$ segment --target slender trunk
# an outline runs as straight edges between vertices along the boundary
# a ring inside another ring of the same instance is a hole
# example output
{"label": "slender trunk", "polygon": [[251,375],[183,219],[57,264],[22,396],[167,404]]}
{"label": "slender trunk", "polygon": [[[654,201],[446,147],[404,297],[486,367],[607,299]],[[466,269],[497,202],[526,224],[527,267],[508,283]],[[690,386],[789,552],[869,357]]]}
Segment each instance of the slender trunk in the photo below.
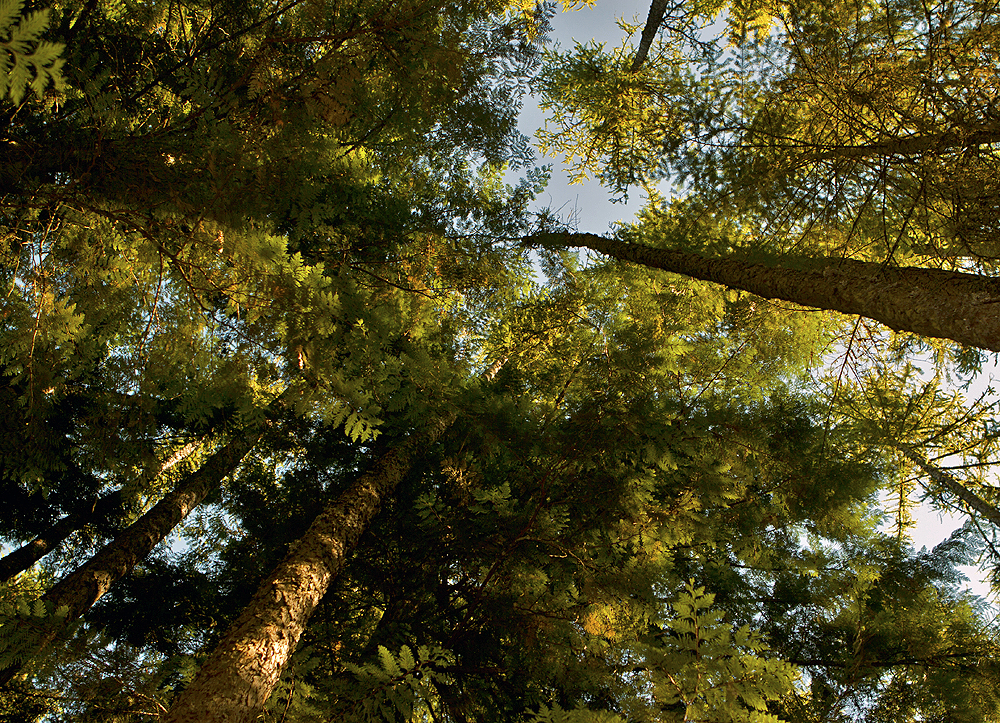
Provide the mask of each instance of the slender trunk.
{"label": "slender trunk", "polygon": [[199,469],[186,477],[180,485],[162,499],[86,563],[55,585],[43,598],[57,606],[68,606],[70,619],[80,616],[105,594],[112,584],[126,574],[158,544],[199,504],[231,474],[256,443],[256,438],[252,436],[236,436],[212,455]]}
{"label": "slender trunk", "polygon": [[898,442],[895,447],[905,456],[929,475],[932,480],[964,502],[968,507],[993,524],[1000,527],[1000,510],[979,497],[953,477],[927,462],[909,446]]}
{"label": "slender trunk", "polygon": [[707,258],[697,254],[633,244],[586,233],[537,234],[524,240],[528,244],[568,247],[584,247],[618,259],[744,290],[768,299],[776,298],[806,306],[864,316],[879,321],[894,330],[953,340],[966,345],[1000,352],[1000,280],[987,276],[916,267],[884,267],[880,264],[844,259],[816,260],[814,268],[802,270],[747,262],[732,258]]}
{"label": "slender trunk", "polygon": [[0,686],[9,682],[27,661],[52,642],[65,624],[82,616],[109,588],[149,554],[206,496],[231,474],[255,444],[258,437],[249,435],[236,437],[214,453],[201,468],[187,476],[182,483],[75,571],[65,577],[41,598],[54,609],[66,608],[65,617],[48,619],[43,628],[24,638],[30,649],[13,651],[19,661],[0,671]]}
{"label": "slender trunk", "polygon": [[256,720],[294,650],[310,616],[383,503],[411,469],[414,460],[422,450],[440,438],[457,416],[453,413],[439,418],[422,433],[411,436],[382,456],[375,465],[322,511],[303,536],[293,544],[286,557],[261,584],[252,599],[209,656],[190,685],[180,693],[163,721],[167,723],[236,723]]}
{"label": "slender trunk", "polygon": [[[49,528],[29,542],[0,559],[0,583],[5,582],[21,572],[25,571],[55,548],[73,532],[95,520],[106,516],[122,505],[122,497],[120,492],[114,492],[97,499],[86,509],[80,510],[64,517],[53,524]],[[201,444],[192,442],[177,450],[159,467],[158,474],[168,470],[190,455]]]}
{"label": "slender trunk", "polygon": [[56,522],[32,540],[0,559],[0,583],[5,582],[29,568],[54,549],[73,532],[94,520],[107,515],[121,505],[121,493],[115,492],[97,499],[86,509],[67,515]]}
{"label": "slender trunk", "polygon": [[653,40],[663,21],[668,0],[653,0],[650,8],[645,26],[642,33],[639,46],[629,71],[635,73],[640,69],[646,60]]}

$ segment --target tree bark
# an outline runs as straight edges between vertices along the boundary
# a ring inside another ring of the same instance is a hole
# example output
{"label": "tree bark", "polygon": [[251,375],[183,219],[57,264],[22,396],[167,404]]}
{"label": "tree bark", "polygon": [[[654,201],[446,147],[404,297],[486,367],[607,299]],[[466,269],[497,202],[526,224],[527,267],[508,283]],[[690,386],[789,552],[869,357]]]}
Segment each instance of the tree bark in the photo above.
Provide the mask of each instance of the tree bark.
{"label": "tree bark", "polygon": [[876,157],[906,157],[937,153],[994,144],[1000,141],[1000,129],[988,128],[982,128],[974,130],[946,131],[937,133],[917,134],[875,141],[866,144],[850,145],[820,145],[820,150],[804,154],[800,160],[806,162],[815,162],[838,159],[862,159]]}
{"label": "tree bark", "polygon": [[296,646],[310,616],[383,503],[411,469],[414,460],[422,450],[439,439],[457,416],[453,413],[436,419],[423,433],[411,436],[385,454],[347,490],[321,512],[303,536],[292,545],[286,557],[262,583],[252,599],[209,656],[190,685],[179,694],[162,723],[249,723],[257,719]]}
{"label": "tree bark", "polygon": [[[54,549],[73,532],[94,520],[107,516],[122,504],[122,496],[120,492],[114,492],[97,499],[87,508],[65,516],[29,542],[0,559],[0,584],[31,567],[31,566]],[[201,444],[192,442],[179,449],[160,466],[158,474],[168,470],[190,455]]]}
{"label": "tree bark", "polygon": [[650,8],[645,26],[642,33],[639,46],[629,72],[636,73],[646,61],[652,42],[664,18],[667,4],[667,0],[653,0]]}
{"label": "tree bark", "polygon": [[108,514],[121,504],[121,494],[116,492],[104,496],[93,501],[89,508],[65,516],[53,524],[46,530],[27,543],[0,559],[0,583],[5,582],[29,568],[54,549],[73,532],[93,520]]}
{"label": "tree bark", "polygon": [[69,611],[63,619],[48,621],[32,638],[32,650],[19,651],[22,660],[0,671],[0,686],[8,683],[31,657],[51,643],[63,626],[83,615],[110,587],[150,553],[204,498],[232,473],[253,447],[259,436],[247,435],[236,437],[214,453],[201,468],[187,476],[182,483],[79,568],[61,580],[43,596],[42,600],[57,610],[64,606]]}
{"label": "tree bark", "polygon": [[523,241],[529,245],[588,248],[615,258],[747,291],[767,299],[780,299],[804,306],[855,314],[876,320],[896,331],[906,331],[930,337],[945,338],[967,345],[1000,352],[1000,280],[986,276],[919,267],[884,267],[880,264],[846,259],[815,260],[811,269],[797,269],[753,263],[731,258],[709,258],[693,253],[634,244],[586,233],[549,233],[528,237]]}
{"label": "tree bark", "polygon": [[905,456],[924,471],[935,482],[962,501],[972,510],[996,526],[1000,527],[1000,510],[979,497],[953,477],[932,465],[919,455],[909,446],[902,443],[893,445]]}

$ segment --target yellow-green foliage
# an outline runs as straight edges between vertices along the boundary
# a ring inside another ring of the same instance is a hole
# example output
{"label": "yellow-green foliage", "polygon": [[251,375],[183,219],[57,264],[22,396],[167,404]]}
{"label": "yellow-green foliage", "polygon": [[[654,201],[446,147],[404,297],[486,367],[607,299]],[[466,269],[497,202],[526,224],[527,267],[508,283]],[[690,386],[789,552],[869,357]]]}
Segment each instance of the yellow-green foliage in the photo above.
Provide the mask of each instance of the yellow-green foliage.
{"label": "yellow-green foliage", "polygon": [[21,103],[28,88],[40,99],[50,82],[57,90],[64,87],[62,68],[64,61],[60,56],[63,50],[62,44],[40,40],[41,36],[48,27],[50,10],[46,9],[33,12],[22,17],[23,0],[3,0],[0,4],[0,99],[7,97],[16,105]]}
{"label": "yellow-green foliage", "polygon": [[759,635],[745,626],[735,628],[723,622],[723,612],[711,609],[715,597],[691,581],[673,605],[675,616],[664,622],[664,634],[657,645],[643,647],[655,700],[667,709],[676,711],[674,721],[733,723],[778,723],[778,717],[768,714],[768,703],[790,694],[798,674],[795,667],[779,659],[763,657],[767,650]]}

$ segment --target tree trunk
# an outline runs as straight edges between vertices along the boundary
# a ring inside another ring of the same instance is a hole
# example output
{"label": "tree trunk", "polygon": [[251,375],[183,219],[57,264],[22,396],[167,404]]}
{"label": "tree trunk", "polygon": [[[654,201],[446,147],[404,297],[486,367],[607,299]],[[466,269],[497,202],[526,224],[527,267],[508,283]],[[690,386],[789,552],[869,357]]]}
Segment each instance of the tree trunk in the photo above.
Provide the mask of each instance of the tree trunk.
{"label": "tree trunk", "polygon": [[[121,492],[114,492],[97,499],[85,509],[69,514],[56,522],[30,542],[4,556],[0,561],[0,583],[5,582],[21,572],[25,571],[55,548],[74,531],[95,520],[108,515],[123,504]],[[172,454],[159,468],[158,474],[168,470],[190,455],[201,444],[193,442],[186,445]]]}
{"label": "tree trunk", "polygon": [[321,512],[303,536],[292,545],[286,557],[261,584],[250,602],[207,659],[190,685],[179,694],[162,723],[249,723],[256,720],[294,650],[310,616],[383,503],[411,469],[414,460],[422,450],[439,439],[457,416],[453,413],[437,419],[424,433],[411,436],[385,454],[347,490]]}
{"label": "tree trunk", "polygon": [[32,649],[14,651],[21,660],[0,671],[0,686],[8,683],[29,659],[50,644],[65,624],[80,617],[117,581],[148,555],[206,496],[231,474],[256,443],[258,436],[246,435],[236,437],[214,453],[201,468],[187,476],[179,485],[78,569],[61,580],[43,596],[42,600],[57,610],[64,606],[68,611],[64,618],[47,620],[43,628],[27,638]]}
{"label": "tree trunk", "polygon": [[586,233],[552,233],[526,237],[525,243],[545,246],[584,247],[618,259],[744,290],[768,299],[777,298],[804,306],[855,314],[876,320],[896,331],[907,331],[926,336],[950,339],[966,345],[1000,352],[1000,280],[987,276],[916,267],[884,267],[880,264],[846,259],[815,260],[813,269],[802,270],[747,262],[732,258],[707,258],[697,254],[633,244]]}
{"label": "tree trunk", "polygon": [[979,128],[974,130],[966,129],[925,134],[917,134],[887,139],[859,145],[831,145],[814,152],[803,155],[800,160],[804,162],[814,162],[839,159],[864,159],[878,157],[921,156],[928,153],[939,153],[971,148],[981,145],[989,145],[1000,142],[1000,128]]}
{"label": "tree trunk", "polygon": [[932,465],[915,452],[911,447],[902,443],[896,443],[895,447],[905,456],[930,476],[932,480],[966,504],[969,508],[996,526],[1000,527],[1000,510],[979,497],[953,477]]}
{"label": "tree trunk", "polygon": [[653,0],[650,8],[645,26],[641,35],[640,43],[629,72],[635,73],[639,71],[646,60],[653,40],[664,19],[667,4],[667,0]]}
{"label": "tree trunk", "polygon": [[115,492],[97,499],[86,509],[67,515],[56,522],[32,540],[0,559],[0,583],[6,582],[18,574],[28,569],[55,548],[73,532],[95,519],[105,516],[121,505],[121,493]]}

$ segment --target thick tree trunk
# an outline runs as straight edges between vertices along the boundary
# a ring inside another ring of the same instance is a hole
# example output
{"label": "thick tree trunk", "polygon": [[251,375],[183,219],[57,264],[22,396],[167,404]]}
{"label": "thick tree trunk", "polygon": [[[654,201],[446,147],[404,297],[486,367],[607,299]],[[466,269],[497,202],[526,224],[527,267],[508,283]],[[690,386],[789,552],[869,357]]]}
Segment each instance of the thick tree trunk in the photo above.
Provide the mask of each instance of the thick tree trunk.
{"label": "thick tree trunk", "polygon": [[1000,528],[1000,510],[979,497],[956,479],[929,463],[909,446],[900,443],[895,445],[898,450],[927,474],[936,483],[959,499],[972,510],[986,520]]}
{"label": "thick tree trunk", "polygon": [[457,416],[452,414],[440,418],[421,434],[411,436],[380,458],[371,470],[360,476],[355,483],[322,511],[303,536],[291,548],[285,558],[260,586],[252,599],[207,659],[190,685],[179,695],[162,723],[236,723],[256,720],[294,650],[310,616],[383,503],[411,469],[414,460],[422,450],[440,438]]}
{"label": "thick tree trunk", "polygon": [[117,581],[148,555],[205,497],[233,472],[257,441],[258,437],[248,435],[236,437],[214,453],[198,470],[189,475],[177,487],[74,572],[65,577],[41,598],[55,609],[65,607],[69,612],[57,623],[53,621],[32,638],[32,650],[17,651],[22,662],[0,671],[0,686],[10,681],[31,657],[51,643],[63,625],[80,617]]}
{"label": "thick tree trunk", "polygon": [[[25,571],[54,549],[73,532],[95,520],[106,517],[122,505],[122,496],[120,492],[114,492],[97,499],[87,508],[68,515],[59,520],[29,542],[0,559],[0,583],[5,582],[21,572]],[[159,467],[158,474],[168,470],[190,455],[199,447],[201,443],[192,442],[177,450]]]}
{"label": "thick tree trunk", "polygon": [[894,330],[953,340],[966,345],[1000,352],[1000,280],[986,276],[915,267],[895,268],[847,259],[816,260],[814,268],[804,270],[746,262],[731,258],[708,258],[693,253],[655,248],[584,233],[537,234],[524,240],[526,244],[567,247],[585,247],[615,258],[747,291],[768,299],[776,298],[806,306],[859,315],[879,321]]}

